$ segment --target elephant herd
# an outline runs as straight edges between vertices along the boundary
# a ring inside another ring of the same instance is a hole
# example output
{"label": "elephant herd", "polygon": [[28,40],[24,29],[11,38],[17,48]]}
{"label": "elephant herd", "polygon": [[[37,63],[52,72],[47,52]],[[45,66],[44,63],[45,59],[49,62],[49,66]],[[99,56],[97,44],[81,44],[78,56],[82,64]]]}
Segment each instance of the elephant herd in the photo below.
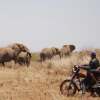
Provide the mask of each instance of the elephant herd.
{"label": "elephant herd", "polygon": [[[4,63],[9,62],[13,60],[15,63],[15,64],[17,63],[21,65],[25,65],[29,66],[30,64],[30,63],[32,56],[29,49],[24,45],[19,43],[14,43],[10,45],[9,45],[6,47],[0,48],[0,62],[4,67],[5,65],[6,64]],[[62,59],[62,57],[70,55],[75,49],[75,46],[73,45],[63,45],[61,49],[54,47],[50,48],[46,48],[42,49],[42,51],[40,53],[40,60],[43,61],[48,60],[46,59],[51,59],[55,56],[58,55],[60,59],[61,57]]]}
{"label": "elephant herd", "polygon": [[75,50],[75,46],[73,45],[62,45],[64,46],[60,49],[59,49],[55,47],[50,48],[46,48],[42,49],[42,51],[40,53],[40,57],[41,61],[45,61],[46,59],[50,59],[57,55],[61,58],[63,57],[71,54],[71,52]]}
{"label": "elephant herd", "polygon": [[15,44],[9,45],[6,47],[0,48],[0,63],[4,66],[6,62],[9,62],[13,60],[15,63],[15,64],[18,63],[21,65],[23,64],[29,66],[31,57],[31,54],[28,48],[22,44],[18,43],[13,43]]}

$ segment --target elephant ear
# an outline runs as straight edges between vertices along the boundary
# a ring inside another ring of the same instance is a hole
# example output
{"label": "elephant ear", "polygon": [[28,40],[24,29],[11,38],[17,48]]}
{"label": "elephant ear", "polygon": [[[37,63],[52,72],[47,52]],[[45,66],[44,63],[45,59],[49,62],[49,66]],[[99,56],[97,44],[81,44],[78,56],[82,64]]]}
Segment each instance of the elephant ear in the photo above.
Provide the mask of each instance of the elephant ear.
{"label": "elephant ear", "polygon": [[20,51],[19,47],[16,45],[14,45],[10,47],[12,48],[12,49],[18,52]]}
{"label": "elephant ear", "polygon": [[74,50],[75,50],[76,47],[73,45],[69,45],[71,52]]}
{"label": "elephant ear", "polygon": [[57,53],[60,53],[60,49],[56,48],[55,48]]}
{"label": "elephant ear", "polygon": [[25,52],[29,52],[29,49],[25,46],[23,44],[17,43],[16,44],[20,49],[20,50]]}

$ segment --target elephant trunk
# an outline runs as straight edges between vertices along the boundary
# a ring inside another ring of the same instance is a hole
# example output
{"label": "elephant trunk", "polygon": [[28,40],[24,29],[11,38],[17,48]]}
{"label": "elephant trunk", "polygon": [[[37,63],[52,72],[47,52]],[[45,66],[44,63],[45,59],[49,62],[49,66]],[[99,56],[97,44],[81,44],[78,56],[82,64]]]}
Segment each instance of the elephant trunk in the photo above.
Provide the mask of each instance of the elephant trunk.
{"label": "elephant trunk", "polygon": [[31,59],[32,55],[30,52],[29,52],[27,52],[27,57],[28,55]]}
{"label": "elephant trunk", "polygon": [[75,51],[75,46],[74,45],[70,45],[70,47],[71,53],[74,49]]}

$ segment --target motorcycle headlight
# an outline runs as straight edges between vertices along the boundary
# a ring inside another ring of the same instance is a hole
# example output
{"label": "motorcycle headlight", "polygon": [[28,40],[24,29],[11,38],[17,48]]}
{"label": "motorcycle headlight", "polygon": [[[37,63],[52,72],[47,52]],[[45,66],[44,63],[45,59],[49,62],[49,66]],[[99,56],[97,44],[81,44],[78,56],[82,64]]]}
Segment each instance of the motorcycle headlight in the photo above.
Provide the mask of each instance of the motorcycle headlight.
{"label": "motorcycle headlight", "polygon": [[78,68],[78,65],[75,65],[72,70],[74,72],[76,72]]}

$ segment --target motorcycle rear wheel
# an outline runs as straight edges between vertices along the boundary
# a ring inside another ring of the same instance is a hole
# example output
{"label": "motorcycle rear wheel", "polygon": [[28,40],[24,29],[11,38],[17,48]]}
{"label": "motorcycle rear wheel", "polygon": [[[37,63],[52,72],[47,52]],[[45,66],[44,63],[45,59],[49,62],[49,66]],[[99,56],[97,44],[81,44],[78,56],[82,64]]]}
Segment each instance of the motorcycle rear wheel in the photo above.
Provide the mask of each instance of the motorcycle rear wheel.
{"label": "motorcycle rear wheel", "polygon": [[99,97],[100,97],[100,88],[97,88],[95,91],[95,95]]}
{"label": "motorcycle rear wheel", "polygon": [[[76,91],[77,90],[74,83],[73,82],[70,84],[70,82],[71,80],[65,80],[61,83],[61,85],[60,85],[60,91],[62,95],[64,95],[64,96],[74,96],[76,94]],[[70,85],[70,86],[69,86]]]}

